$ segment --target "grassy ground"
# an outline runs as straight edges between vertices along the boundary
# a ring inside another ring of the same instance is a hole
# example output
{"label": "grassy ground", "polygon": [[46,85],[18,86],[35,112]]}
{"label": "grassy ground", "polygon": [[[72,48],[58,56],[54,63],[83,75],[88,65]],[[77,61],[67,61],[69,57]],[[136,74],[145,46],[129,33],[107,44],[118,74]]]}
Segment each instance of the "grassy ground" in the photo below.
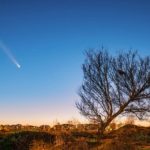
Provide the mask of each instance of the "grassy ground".
{"label": "grassy ground", "polygon": [[0,134],[0,150],[53,150],[150,150],[150,128],[140,127],[132,125],[127,125],[119,129],[108,134],[106,134],[104,138],[100,140],[96,132],[92,132],[88,131],[85,132],[77,131],[50,133],[44,132],[31,132],[33,131],[24,132],[26,131],[15,133]]}

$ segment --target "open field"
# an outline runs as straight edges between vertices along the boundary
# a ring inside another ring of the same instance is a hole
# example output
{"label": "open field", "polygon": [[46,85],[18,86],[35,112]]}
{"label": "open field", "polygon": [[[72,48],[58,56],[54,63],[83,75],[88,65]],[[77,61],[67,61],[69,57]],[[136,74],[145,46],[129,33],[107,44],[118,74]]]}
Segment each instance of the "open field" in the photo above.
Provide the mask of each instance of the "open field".
{"label": "open field", "polygon": [[150,150],[150,127],[140,127],[133,125],[127,125],[118,129],[106,134],[105,135],[100,141],[100,139],[97,133],[98,132],[90,131],[83,131],[75,130],[61,131],[55,130],[42,132],[44,131],[25,131],[5,132],[1,132],[0,137],[0,150]]}

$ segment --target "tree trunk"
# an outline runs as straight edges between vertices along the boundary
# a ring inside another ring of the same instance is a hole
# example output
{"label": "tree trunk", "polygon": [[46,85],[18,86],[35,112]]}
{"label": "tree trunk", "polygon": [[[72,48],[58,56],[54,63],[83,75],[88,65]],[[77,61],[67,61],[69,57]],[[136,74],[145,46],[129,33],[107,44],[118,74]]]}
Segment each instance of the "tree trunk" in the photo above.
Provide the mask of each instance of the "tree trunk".
{"label": "tree trunk", "polygon": [[101,139],[104,137],[104,132],[106,127],[99,127],[98,130],[98,138]]}

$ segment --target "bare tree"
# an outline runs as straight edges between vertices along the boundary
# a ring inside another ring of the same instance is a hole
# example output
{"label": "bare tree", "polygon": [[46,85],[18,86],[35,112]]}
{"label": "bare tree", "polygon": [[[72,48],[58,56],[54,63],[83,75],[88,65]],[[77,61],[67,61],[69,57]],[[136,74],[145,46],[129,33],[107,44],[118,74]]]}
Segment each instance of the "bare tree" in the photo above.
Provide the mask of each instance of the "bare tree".
{"label": "bare tree", "polygon": [[146,119],[150,114],[150,56],[144,57],[140,57],[136,51],[130,51],[125,53],[121,53],[115,56],[111,56],[108,52],[104,50],[98,51],[90,51],[86,52],[86,59],[82,67],[84,76],[82,85],[79,91],[80,101],[76,103],[76,105],[82,115],[91,120],[96,121],[99,125],[99,132],[103,135],[106,127],[118,116],[120,115],[133,114],[140,119]]}

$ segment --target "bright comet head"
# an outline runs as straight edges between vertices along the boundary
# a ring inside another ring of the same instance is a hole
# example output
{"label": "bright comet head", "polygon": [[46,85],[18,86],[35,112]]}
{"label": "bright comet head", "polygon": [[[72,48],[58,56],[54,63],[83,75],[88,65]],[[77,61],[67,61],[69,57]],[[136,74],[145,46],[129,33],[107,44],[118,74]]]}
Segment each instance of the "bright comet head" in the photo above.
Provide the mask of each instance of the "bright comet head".
{"label": "bright comet head", "polygon": [[20,70],[21,66],[21,65],[17,64],[17,66]]}

